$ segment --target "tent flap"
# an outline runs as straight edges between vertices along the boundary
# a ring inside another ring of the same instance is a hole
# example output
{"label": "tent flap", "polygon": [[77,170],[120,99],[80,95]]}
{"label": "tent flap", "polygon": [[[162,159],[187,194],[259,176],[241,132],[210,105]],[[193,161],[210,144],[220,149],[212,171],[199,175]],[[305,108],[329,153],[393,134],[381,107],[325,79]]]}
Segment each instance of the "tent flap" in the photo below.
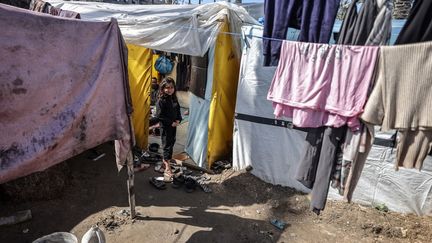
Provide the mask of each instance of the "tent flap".
{"label": "tent flap", "polygon": [[229,31],[229,26],[226,19],[221,28],[222,33],[218,37],[216,44],[212,95],[209,118],[208,151],[207,157],[209,167],[216,161],[222,159],[227,159],[230,155],[232,148],[234,113],[237,90],[238,78],[240,62],[236,54],[231,35],[224,34]]}
{"label": "tent flap", "polygon": [[129,85],[130,85],[132,102],[134,110],[132,116],[132,122],[137,146],[142,149],[146,149],[148,144],[148,134],[150,110],[151,75],[152,73],[152,54],[151,50],[137,45],[128,44],[128,63]]}

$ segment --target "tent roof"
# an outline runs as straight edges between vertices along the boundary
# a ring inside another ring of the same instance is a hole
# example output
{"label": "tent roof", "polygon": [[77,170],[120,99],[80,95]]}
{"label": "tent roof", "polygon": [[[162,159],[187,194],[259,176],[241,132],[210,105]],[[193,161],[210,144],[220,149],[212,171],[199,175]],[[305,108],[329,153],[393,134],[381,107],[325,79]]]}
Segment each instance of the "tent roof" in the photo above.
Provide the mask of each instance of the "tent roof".
{"label": "tent roof", "polygon": [[222,20],[226,15],[230,23],[230,32],[241,33],[241,26],[246,24],[259,24],[243,7],[225,2],[219,2],[200,5],[125,5],[94,2],[47,1],[54,6],[66,10],[74,11],[80,13],[82,19],[101,21],[108,21],[112,18],[116,18],[124,38],[126,42],[143,46],[148,48],[196,56],[204,56],[210,45],[214,43]]}

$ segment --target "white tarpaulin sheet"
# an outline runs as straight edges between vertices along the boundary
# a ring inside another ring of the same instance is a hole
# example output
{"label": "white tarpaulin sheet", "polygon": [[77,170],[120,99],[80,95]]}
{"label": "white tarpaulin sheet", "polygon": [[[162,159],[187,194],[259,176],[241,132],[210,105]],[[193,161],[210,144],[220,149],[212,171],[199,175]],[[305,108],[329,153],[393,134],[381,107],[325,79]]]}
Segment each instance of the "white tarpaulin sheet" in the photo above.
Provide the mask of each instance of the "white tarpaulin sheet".
{"label": "white tarpaulin sheet", "polygon": [[[422,172],[415,169],[411,169],[399,168],[398,172],[395,169],[395,163],[396,149],[388,147],[374,145],[370,152],[361,176],[353,195],[353,201],[359,203],[368,205],[385,204],[390,210],[405,213],[415,213],[419,215],[432,215],[432,159],[429,155],[424,162]],[[329,193],[329,198],[336,199],[343,199],[333,188]]]}
{"label": "white tarpaulin sheet", "polygon": [[[300,159],[300,154],[304,141],[305,133],[296,130],[270,125],[263,124],[237,119],[235,119],[234,130],[233,167],[236,169],[242,169],[249,165],[253,167],[252,173],[267,182],[274,184],[278,184],[295,188],[301,191],[308,191],[305,187],[294,179],[295,172]],[[276,68],[274,67],[263,67],[262,43],[262,39],[247,37],[248,46],[244,45],[241,63],[240,78],[238,88],[235,114],[242,114],[259,117],[274,119],[272,103],[266,99],[268,90]],[[246,35],[262,36],[262,27],[244,28]]]}
{"label": "white tarpaulin sheet", "polygon": [[149,48],[164,51],[196,56],[204,56],[211,45],[214,44],[223,18],[227,16],[230,23],[230,31],[240,33],[243,23],[255,24],[257,21],[249,15],[245,9],[234,4],[224,2],[220,2],[201,5],[125,5],[94,2],[48,1],[55,7],[80,13],[82,19],[86,19],[96,21],[108,21],[112,18],[116,18],[124,38],[126,42],[143,46]]}
{"label": "white tarpaulin sheet", "polygon": [[[401,168],[395,172],[395,159],[396,149],[374,145],[370,153],[353,197],[353,201],[365,204],[385,203],[391,210],[405,213],[432,214],[432,159],[429,155],[421,172],[414,169],[407,169]],[[249,165],[253,166],[252,173],[266,182],[292,187],[302,191],[308,191],[293,178],[298,166],[304,141],[304,133],[286,128],[238,119],[235,122],[233,157],[233,168],[242,169]],[[256,36],[262,36],[262,27],[244,27],[247,44],[244,44],[239,85],[237,96],[236,113],[265,118],[274,119],[272,104],[266,98],[269,87],[274,74],[275,68],[262,66],[262,39],[249,36],[249,34]],[[330,189],[329,198],[341,199],[335,190]]]}

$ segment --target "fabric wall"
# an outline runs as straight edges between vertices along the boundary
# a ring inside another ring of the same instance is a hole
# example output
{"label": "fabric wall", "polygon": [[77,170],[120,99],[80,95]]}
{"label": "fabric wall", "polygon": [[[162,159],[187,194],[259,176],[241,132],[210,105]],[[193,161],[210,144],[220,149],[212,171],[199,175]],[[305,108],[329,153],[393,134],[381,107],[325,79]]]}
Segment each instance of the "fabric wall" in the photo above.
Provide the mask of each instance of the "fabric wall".
{"label": "fabric wall", "polygon": [[[235,105],[237,90],[238,78],[240,62],[235,53],[232,36],[223,33],[218,36],[216,44],[212,95],[209,118],[208,151],[208,166],[210,167],[215,161],[228,158],[232,150],[232,138]],[[221,32],[230,32],[230,29],[226,19],[221,28]]]}
{"label": "fabric wall", "polygon": [[132,102],[133,106],[132,121],[137,146],[142,149],[146,149],[148,145],[148,133],[150,110],[151,75],[152,73],[152,54],[151,50],[137,45],[128,44],[128,65],[129,83],[131,91]]}
{"label": "fabric wall", "polygon": [[[252,174],[267,182],[291,187],[307,193],[308,189],[294,179],[295,173],[301,157],[302,148],[305,142],[305,133],[284,127],[271,125],[274,123],[264,124],[241,119],[237,117],[235,120],[234,129],[233,168],[239,170],[251,165],[253,167]],[[235,111],[237,115],[242,114],[254,117],[258,117],[270,120],[274,119],[272,103],[266,98],[276,67],[266,67],[262,65],[263,61],[262,48],[262,39],[256,38],[248,37],[249,34],[256,36],[262,36],[263,27],[250,27],[243,29],[246,36],[246,43],[243,50]]]}
{"label": "fabric wall", "polygon": [[189,92],[190,99],[189,110],[189,120],[187,142],[185,148],[185,150],[194,161],[201,167],[207,167],[207,150],[209,115],[210,105],[210,101],[212,94],[213,76],[213,72],[215,60],[215,46],[211,46],[208,53],[208,57],[207,80],[204,99],[201,98]]}
{"label": "fabric wall", "polygon": [[127,76],[127,50],[116,21],[106,22],[94,22],[63,18],[37,13],[0,4],[0,28],[2,33],[0,37],[0,129],[1,133],[0,144],[0,183],[43,170],[107,141],[116,140],[116,156],[118,165],[123,165],[131,145],[131,131],[129,115],[131,110],[129,87]]}

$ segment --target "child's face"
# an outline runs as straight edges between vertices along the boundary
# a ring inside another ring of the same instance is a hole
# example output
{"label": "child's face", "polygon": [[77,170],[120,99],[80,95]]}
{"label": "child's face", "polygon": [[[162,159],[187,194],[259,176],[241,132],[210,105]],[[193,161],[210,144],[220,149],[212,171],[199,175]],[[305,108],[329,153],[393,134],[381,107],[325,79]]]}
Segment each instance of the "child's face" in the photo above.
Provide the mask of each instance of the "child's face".
{"label": "child's face", "polygon": [[168,85],[165,86],[163,90],[164,93],[168,95],[172,95],[173,94],[175,90],[173,85],[168,84]]}

